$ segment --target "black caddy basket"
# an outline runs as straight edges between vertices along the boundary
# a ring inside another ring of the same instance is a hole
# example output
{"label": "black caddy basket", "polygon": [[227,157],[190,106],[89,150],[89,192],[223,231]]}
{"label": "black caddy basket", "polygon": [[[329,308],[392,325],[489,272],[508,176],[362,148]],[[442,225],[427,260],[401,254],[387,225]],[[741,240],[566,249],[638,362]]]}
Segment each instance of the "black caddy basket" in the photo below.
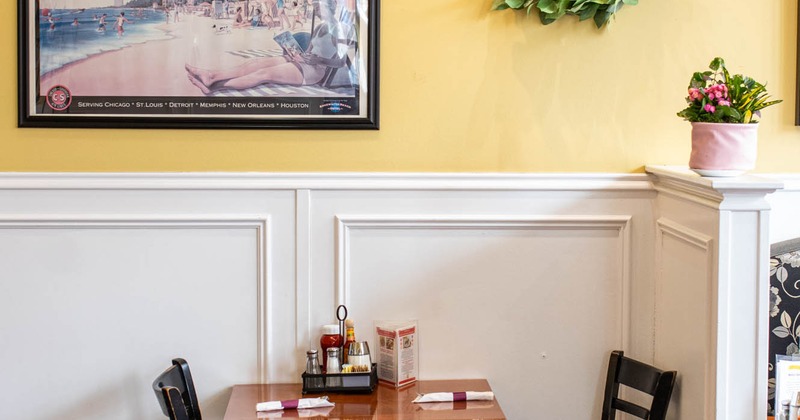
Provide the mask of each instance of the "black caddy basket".
{"label": "black caddy basket", "polygon": [[[371,372],[355,373],[315,374],[302,373],[303,386],[302,391],[303,394],[312,393],[369,393],[373,392],[378,383],[377,372],[377,364],[373,362]],[[340,379],[341,386],[329,386],[329,379]],[[321,381],[322,387],[314,386],[315,379]]]}

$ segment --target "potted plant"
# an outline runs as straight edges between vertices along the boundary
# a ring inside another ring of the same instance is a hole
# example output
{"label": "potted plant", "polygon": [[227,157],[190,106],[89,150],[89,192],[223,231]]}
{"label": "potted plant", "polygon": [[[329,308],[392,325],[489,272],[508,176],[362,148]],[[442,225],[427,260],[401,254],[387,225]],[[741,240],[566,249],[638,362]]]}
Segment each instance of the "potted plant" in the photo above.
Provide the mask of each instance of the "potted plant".
{"label": "potted plant", "polygon": [[677,115],[692,123],[692,150],[688,167],[703,176],[736,176],[754,168],[757,152],[757,138],[758,120],[762,109],[781,102],[781,100],[770,101],[765,86],[749,77],[738,74],[731,76],[725,66],[724,59],[717,57],[709,64],[711,71],[695,72],[689,83],[686,109],[680,111]]}
{"label": "potted plant", "polygon": [[545,25],[552,23],[566,15],[576,15],[582,21],[592,18],[599,29],[603,26],[625,5],[637,5],[639,0],[493,0],[492,10],[523,9],[529,14],[538,12],[541,22]]}

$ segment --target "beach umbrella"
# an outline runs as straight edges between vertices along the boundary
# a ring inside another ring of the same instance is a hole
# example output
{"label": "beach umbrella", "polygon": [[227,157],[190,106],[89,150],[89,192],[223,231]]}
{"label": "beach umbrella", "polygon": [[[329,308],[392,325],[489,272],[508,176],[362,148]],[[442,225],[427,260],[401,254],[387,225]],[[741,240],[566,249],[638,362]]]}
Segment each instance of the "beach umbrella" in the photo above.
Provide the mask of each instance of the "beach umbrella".
{"label": "beach umbrella", "polygon": [[50,15],[50,9],[48,8],[44,8],[41,10],[41,14],[46,17]]}

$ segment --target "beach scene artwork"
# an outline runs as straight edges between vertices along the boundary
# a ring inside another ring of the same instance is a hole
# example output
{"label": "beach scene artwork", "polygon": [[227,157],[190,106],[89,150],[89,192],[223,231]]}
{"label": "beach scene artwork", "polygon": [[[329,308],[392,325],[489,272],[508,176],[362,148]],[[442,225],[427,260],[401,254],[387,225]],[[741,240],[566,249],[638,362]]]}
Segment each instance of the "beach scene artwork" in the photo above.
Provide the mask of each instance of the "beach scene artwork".
{"label": "beach scene artwork", "polygon": [[[72,114],[186,114],[300,116],[329,114],[332,108],[337,114],[360,114],[366,86],[362,45],[365,41],[362,17],[368,1],[342,0],[40,0],[29,5],[29,45],[36,60],[29,65],[29,78],[36,112],[50,114],[68,111]],[[62,101],[65,96],[68,103],[59,107],[51,105],[58,95]],[[339,103],[331,108],[330,99]]]}

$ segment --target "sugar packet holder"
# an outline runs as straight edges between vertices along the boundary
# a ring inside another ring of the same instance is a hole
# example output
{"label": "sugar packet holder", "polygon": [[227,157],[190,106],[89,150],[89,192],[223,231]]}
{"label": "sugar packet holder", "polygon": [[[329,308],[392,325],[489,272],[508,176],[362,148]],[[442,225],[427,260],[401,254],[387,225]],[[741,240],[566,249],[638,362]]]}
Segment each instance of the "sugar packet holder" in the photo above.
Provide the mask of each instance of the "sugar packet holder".
{"label": "sugar packet holder", "polygon": [[328,407],[333,407],[335,403],[329,402],[327,396],[316,398],[304,398],[292,400],[273,401],[258,403],[256,406],[256,411],[269,411],[289,409],[306,409]]}
{"label": "sugar packet holder", "polygon": [[434,393],[420,394],[411,402],[416,403],[439,402],[471,401],[488,400],[494,400],[494,393],[490,391],[485,392],[467,391],[465,392],[440,392]]}

